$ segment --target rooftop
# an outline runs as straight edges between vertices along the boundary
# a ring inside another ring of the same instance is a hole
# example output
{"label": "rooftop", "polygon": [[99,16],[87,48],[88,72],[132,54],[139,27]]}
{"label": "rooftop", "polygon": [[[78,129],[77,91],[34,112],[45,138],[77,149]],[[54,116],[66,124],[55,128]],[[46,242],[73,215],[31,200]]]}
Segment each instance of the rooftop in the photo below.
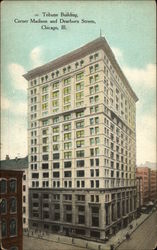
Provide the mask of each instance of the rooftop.
{"label": "rooftop", "polygon": [[38,76],[38,77],[51,71],[58,69],[58,68],[70,63],[83,57],[91,53],[95,52],[99,49],[100,49],[104,50],[111,62],[113,66],[117,71],[118,73],[131,95],[134,99],[136,101],[138,101],[138,98],[135,93],[132,89],[127,79],[126,78],[117,62],[113,53],[105,38],[104,37],[100,37],[96,39],[73,51],[45,64],[29,71],[25,74],[23,75],[26,80],[30,80],[33,79]]}
{"label": "rooftop", "polygon": [[27,169],[28,167],[28,156],[27,156],[23,158],[17,158],[17,157],[13,159],[10,159],[9,156],[8,157],[7,155],[5,160],[1,160],[0,163],[0,169],[3,170],[20,170]]}

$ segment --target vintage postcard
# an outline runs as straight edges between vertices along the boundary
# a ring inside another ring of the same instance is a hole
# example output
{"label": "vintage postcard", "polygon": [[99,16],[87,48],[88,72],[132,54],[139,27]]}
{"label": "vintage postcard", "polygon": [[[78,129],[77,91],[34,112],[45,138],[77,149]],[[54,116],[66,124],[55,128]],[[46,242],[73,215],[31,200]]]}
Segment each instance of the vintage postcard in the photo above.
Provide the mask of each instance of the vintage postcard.
{"label": "vintage postcard", "polygon": [[1,198],[0,202],[1,218],[1,224],[0,237],[1,249],[14,250],[58,250],[65,249],[132,250],[149,250],[156,249],[157,190],[156,145],[156,9],[155,1],[3,1],[1,5],[1,164],[0,187]]}

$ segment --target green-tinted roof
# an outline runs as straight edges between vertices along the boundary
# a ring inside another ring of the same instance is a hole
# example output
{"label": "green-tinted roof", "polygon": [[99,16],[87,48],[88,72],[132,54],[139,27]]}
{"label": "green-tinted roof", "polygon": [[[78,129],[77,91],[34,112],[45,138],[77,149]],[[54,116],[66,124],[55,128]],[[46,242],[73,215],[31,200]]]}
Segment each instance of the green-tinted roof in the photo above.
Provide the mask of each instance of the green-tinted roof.
{"label": "green-tinted roof", "polygon": [[28,156],[27,156],[23,158],[8,159],[0,161],[0,169],[3,170],[18,170],[27,169],[28,167]]}

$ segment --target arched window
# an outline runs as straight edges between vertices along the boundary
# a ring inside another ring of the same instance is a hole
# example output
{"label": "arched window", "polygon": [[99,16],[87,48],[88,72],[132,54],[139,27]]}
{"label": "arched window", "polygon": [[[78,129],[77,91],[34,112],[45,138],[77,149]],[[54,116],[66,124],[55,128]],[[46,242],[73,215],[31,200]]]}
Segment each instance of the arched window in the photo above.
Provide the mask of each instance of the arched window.
{"label": "arched window", "polygon": [[17,233],[17,224],[16,219],[11,219],[10,222],[10,228],[9,226],[10,230],[10,236],[15,236]]}
{"label": "arched window", "polygon": [[18,247],[14,246],[9,249],[10,250],[18,250]]}
{"label": "arched window", "polygon": [[15,213],[17,210],[17,201],[15,197],[11,197],[10,200],[10,213]]}
{"label": "arched window", "polygon": [[3,219],[1,223],[1,230],[2,238],[6,237],[7,235],[7,225],[5,220]]}
{"label": "arched window", "polygon": [[10,179],[9,183],[9,187],[10,191],[11,192],[15,193],[17,189],[17,180],[15,179]]}
{"label": "arched window", "polygon": [[0,211],[2,214],[7,213],[7,203],[6,199],[2,199],[2,200],[0,204]]}
{"label": "arched window", "polygon": [[1,179],[0,184],[0,193],[6,193],[7,191],[7,183],[6,179]]}

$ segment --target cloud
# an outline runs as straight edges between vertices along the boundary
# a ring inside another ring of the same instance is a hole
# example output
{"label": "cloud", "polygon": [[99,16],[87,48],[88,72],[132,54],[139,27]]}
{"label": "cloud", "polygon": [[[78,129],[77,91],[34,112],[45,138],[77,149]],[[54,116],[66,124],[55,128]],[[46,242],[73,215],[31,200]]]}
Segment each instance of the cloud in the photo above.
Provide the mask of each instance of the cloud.
{"label": "cloud", "polygon": [[2,121],[2,125],[1,144],[1,158],[4,159],[7,153],[12,158],[14,158],[20,154],[20,157],[28,155],[27,154],[27,136],[26,121],[25,121],[22,119],[17,122],[14,121],[10,119],[10,120],[4,118]]}
{"label": "cloud", "polygon": [[27,114],[27,103],[25,102],[14,102],[10,100],[9,100],[5,97],[2,96],[1,99],[1,109],[5,111],[7,110],[11,113],[17,116],[26,116]]}
{"label": "cloud", "polygon": [[9,71],[12,81],[13,82],[11,82],[15,89],[25,91],[27,90],[27,82],[22,75],[25,73],[25,68],[24,70],[23,66],[20,65],[15,63],[10,63],[8,67]]}
{"label": "cloud", "polygon": [[1,109],[4,110],[8,110],[10,106],[10,101],[6,98],[2,96],[1,97]]}
{"label": "cloud", "polygon": [[143,115],[143,117],[139,118],[137,118],[137,126],[136,130],[137,138],[137,163],[139,164],[146,161],[156,162],[156,118],[154,114],[152,113],[149,115]]}
{"label": "cloud", "polygon": [[30,53],[30,57],[32,65],[32,67],[37,67],[42,65],[43,64],[42,57],[42,49],[39,45],[38,47],[35,47]]}
{"label": "cloud", "polygon": [[148,64],[144,67],[146,68],[132,68],[127,66],[123,66],[123,71],[130,83],[133,83],[135,87],[137,86],[145,87],[150,89],[151,88],[155,88],[156,86],[156,66],[153,64]]}
{"label": "cloud", "polygon": [[118,48],[114,47],[112,47],[112,50],[114,54],[116,59],[121,66],[124,73],[129,82],[134,85],[135,88],[138,87],[155,88],[156,86],[156,65],[151,63],[147,64],[144,68],[140,68],[136,67],[137,68],[130,67],[125,63],[124,56],[123,52]]}
{"label": "cloud", "polygon": [[122,70],[124,73],[130,84],[139,98],[139,101],[136,106],[137,108],[136,128],[137,156],[137,164],[147,161],[156,162],[156,106],[155,99],[156,77],[156,65],[151,63],[148,64],[144,67],[129,67],[125,62],[125,58],[123,52],[119,48],[113,47],[112,49],[114,54],[117,61],[121,66]]}

